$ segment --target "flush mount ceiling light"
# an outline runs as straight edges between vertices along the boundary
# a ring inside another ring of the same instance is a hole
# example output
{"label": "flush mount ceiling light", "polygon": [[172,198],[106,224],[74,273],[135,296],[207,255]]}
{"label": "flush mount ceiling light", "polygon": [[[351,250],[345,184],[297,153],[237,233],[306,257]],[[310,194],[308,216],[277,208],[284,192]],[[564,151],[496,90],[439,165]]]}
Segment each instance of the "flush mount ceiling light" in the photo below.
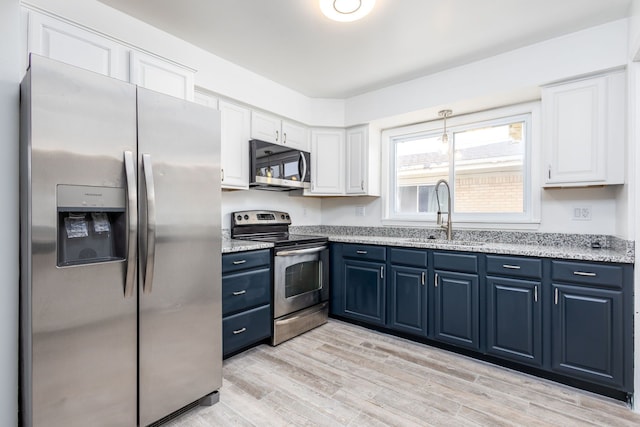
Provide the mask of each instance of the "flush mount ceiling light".
{"label": "flush mount ceiling light", "polygon": [[375,0],[319,0],[320,8],[324,15],[333,20],[341,22],[351,22],[362,18],[371,12],[375,4]]}

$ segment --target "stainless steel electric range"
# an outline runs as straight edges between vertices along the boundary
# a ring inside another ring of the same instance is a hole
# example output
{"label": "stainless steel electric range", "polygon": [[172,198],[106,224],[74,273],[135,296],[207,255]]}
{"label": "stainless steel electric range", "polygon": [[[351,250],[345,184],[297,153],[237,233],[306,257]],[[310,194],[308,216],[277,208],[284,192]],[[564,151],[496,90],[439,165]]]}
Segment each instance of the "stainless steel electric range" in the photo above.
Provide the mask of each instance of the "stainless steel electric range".
{"label": "stainless steel electric range", "polygon": [[273,326],[272,345],[277,345],[289,339],[325,323],[328,318],[329,278],[329,250],[327,237],[290,234],[289,227],[291,220],[288,212],[253,210],[233,212],[231,222],[231,238],[238,239],[273,243]]}

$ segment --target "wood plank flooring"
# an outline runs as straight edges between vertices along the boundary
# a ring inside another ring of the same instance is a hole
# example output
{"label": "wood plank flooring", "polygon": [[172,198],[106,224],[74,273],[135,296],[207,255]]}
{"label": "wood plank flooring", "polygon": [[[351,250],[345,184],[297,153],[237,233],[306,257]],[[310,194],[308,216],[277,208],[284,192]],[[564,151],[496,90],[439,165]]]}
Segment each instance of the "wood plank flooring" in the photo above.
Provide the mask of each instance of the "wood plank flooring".
{"label": "wood plank flooring", "polygon": [[223,367],[223,384],[219,403],[210,407],[198,407],[169,422],[169,427],[282,426],[453,426],[640,426],[640,414],[634,413],[621,402],[431,347],[390,336],[331,319],[327,324],[275,347],[262,345],[225,360]]}

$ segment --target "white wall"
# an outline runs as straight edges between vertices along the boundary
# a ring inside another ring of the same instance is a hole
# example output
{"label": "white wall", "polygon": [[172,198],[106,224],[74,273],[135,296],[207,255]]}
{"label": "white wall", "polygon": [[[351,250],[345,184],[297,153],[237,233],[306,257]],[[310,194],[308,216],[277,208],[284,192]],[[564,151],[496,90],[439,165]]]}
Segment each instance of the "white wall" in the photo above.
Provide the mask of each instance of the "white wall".
{"label": "white wall", "polygon": [[247,191],[222,191],[222,228],[229,229],[231,220],[230,215],[233,211],[259,209],[283,211],[290,213],[292,221],[292,225],[296,226],[307,225],[317,225],[321,223],[321,216],[320,212],[321,204],[321,200],[317,198],[313,198],[298,196],[290,196],[288,192],[277,192],[261,190],[251,190]]}
{"label": "white wall", "polygon": [[3,207],[0,212],[0,269],[2,276],[0,291],[0,379],[0,426],[16,426],[18,407],[18,288],[18,261],[18,117],[19,95],[19,0],[0,0],[0,26],[2,33],[0,40],[0,112],[0,139],[3,151],[0,157],[0,199]]}

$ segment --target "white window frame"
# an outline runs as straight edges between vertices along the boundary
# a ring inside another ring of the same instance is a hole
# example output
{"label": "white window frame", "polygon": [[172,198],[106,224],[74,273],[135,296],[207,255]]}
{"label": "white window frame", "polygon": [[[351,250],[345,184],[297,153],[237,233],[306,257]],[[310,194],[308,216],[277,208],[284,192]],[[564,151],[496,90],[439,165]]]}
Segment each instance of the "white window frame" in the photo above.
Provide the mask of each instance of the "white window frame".
{"label": "white window frame", "polygon": [[[524,176],[524,213],[453,213],[452,220],[455,228],[530,229],[539,227],[540,219],[541,178],[540,174],[541,150],[540,102],[531,102],[448,118],[447,120],[447,131],[459,131],[475,127],[480,123],[492,121],[497,124],[502,120],[518,119],[525,118],[526,145],[525,149]],[[382,131],[382,166],[382,199],[384,212],[382,221],[383,225],[426,226],[436,226],[436,213],[400,214],[394,212],[395,194],[395,150],[394,140],[420,134],[437,133],[443,131],[443,120],[437,120],[389,129]],[[454,152],[450,150],[450,162],[449,181],[453,191],[453,183],[450,179],[455,176]]]}

